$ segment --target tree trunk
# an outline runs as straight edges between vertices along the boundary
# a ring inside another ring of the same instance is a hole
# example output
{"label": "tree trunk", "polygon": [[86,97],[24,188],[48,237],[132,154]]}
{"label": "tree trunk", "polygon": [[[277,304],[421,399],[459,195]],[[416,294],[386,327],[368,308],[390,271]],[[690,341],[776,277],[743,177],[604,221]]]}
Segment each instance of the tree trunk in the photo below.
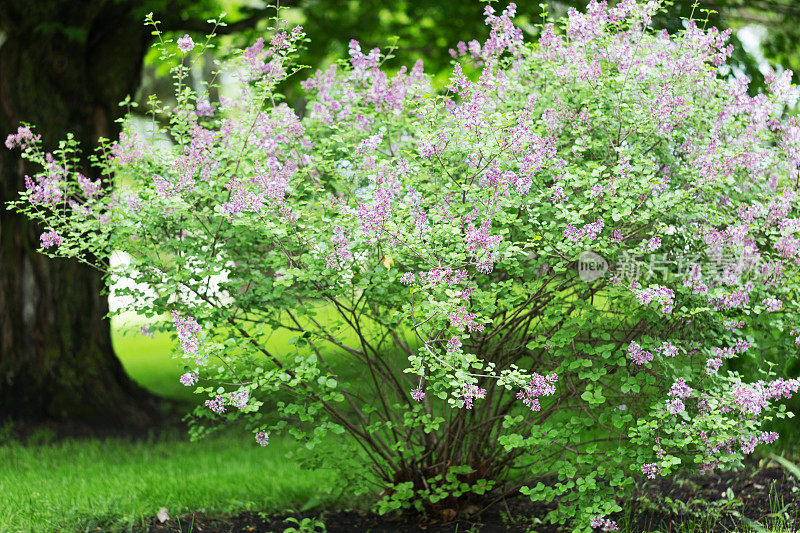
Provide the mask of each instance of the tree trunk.
{"label": "tree trunk", "polygon": [[[24,186],[23,175],[36,172],[3,145],[0,149],[0,418],[75,420],[95,424],[143,426],[151,421],[155,399],[130,380],[113,351],[108,320],[103,317],[109,308],[99,273],[70,260],[53,260],[37,252],[41,229],[5,206]],[[72,132],[87,154],[95,147],[99,137],[114,138],[120,129],[115,121],[124,111],[117,103],[137,88],[149,34],[139,17],[132,14],[130,4],[113,1],[4,0],[0,14],[0,103],[0,141],[22,121],[32,123],[43,137],[45,149],[52,149],[67,132]]]}

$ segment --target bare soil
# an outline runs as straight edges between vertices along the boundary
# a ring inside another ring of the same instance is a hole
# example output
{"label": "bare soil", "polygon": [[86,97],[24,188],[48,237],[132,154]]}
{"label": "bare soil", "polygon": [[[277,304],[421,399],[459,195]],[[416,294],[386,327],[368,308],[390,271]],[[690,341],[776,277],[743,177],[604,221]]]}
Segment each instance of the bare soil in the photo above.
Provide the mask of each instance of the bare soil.
{"label": "bare soil", "polygon": [[[627,531],[673,533],[687,530],[705,533],[726,533],[734,531],[751,531],[747,519],[767,526],[779,524],[789,532],[800,528],[800,482],[780,467],[771,466],[760,468],[753,464],[742,472],[714,474],[674,480],[662,479],[642,483],[634,500],[623,504],[626,509],[624,515],[612,517]],[[468,518],[449,517],[446,508],[437,519],[403,516],[381,516],[369,511],[337,510],[300,514],[295,513],[273,514],[246,512],[230,516],[208,516],[198,515],[173,518],[163,523],[154,518],[142,531],[194,533],[272,532],[281,533],[292,526],[300,531],[324,531],[320,526],[315,529],[300,529],[296,520],[308,519],[306,525],[318,520],[328,533],[385,533],[522,532],[557,533],[569,530],[542,523],[541,518],[558,503],[535,503],[520,496],[499,503],[479,516]]]}

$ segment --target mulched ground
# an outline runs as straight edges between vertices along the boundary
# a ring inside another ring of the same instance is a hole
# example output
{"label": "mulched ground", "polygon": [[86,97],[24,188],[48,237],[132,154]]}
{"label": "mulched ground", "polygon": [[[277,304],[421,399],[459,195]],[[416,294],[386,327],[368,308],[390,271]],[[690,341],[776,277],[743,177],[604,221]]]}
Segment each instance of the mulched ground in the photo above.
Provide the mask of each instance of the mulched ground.
{"label": "mulched ground", "polygon": [[[673,481],[664,479],[642,485],[636,501],[627,517],[614,517],[619,522],[628,522],[627,531],[646,532],[660,531],[666,533],[683,531],[687,524],[694,524],[692,530],[707,533],[745,531],[745,524],[741,517],[768,525],[781,524],[788,532],[800,528],[800,483],[782,468],[771,466],[759,469],[752,466],[740,473],[722,473]],[[440,519],[421,522],[400,517],[380,516],[370,512],[348,511],[326,511],[319,514],[269,514],[247,512],[227,517],[187,516],[171,519],[161,524],[155,517],[142,531],[194,533],[272,532],[281,533],[292,526],[300,531],[324,531],[321,527],[314,529],[299,529],[298,523],[287,519],[308,519],[306,525],[315,520],[323,522],[328,533],[389,533],[518,532],[561,533],[559,528],[542,524],[535,517],[543,517],[549,509],[545,505],[533,503],[522,497],[515,497],[499,504],[476,518],[444,522]],[[780,510],[781,518],[768,516]]]}
{"label": "mulched ground", "polygon": [[634,517],[635,531],[676,531],[677,514],[682,515],[683,523],[692,522],[705,526],[701,531],[716,532],[742,531],[747,522],[740,517],[765,525],[782,526],[787,531],[794,531],[800,528],[800,482],[780,466],[757,469],[751,467],[740,473],[721,473],[703,477],[697,476],[675,482],[663,479],[645,486],[637,503],[639,513]]}

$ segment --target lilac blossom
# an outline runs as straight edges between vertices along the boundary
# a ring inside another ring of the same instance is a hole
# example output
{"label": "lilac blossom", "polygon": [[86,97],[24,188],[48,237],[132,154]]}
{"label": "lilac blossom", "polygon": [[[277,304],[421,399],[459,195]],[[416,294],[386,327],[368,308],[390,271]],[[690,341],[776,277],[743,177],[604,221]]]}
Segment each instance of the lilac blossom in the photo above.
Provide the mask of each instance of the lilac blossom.
{"label": "lilac blossom", "polygon": [[687,398],[691,397],[693,393],[693,389],[687,385],[683,378],[677,378],[671,387],[668,394],[674,398]]}
{"label": "lilac blossom", "polygon": [[707,374],[712,375],[717,373],[722,364],[722,360],[719,358],[709,358],[706,362],[706,368]]}
{"label": "lilac blossom", "polygon": [[184,36],[178,39],[177,44],[178,48],[182,53],[186,53],[190,51],[194,48],[195,44],[192,39],[187,33]]}
{"label": "lilac blossom", "polygon": [[466,327],[469,332],[479,331],[483,331],[484,325],[475,321],[475,313],[469,313],[465,310],[465,306],[462,306],[449,314],[448,316],[451,326],[461,331]]}
{"label": "lilac blossom", "polygon": [[202,99],[197,101],[195,107],[195,111],[198,117],[212,116],[217,106],[212,105],[208,99]]}
{"label": "lilac blossom", "polygon": [[41,247],[46,249],[53,247],[59,247],[63,242],[63,237],[51,229],[48,231],[41,234],[40,239],[41,243]]}
{"label": "lilac blossom", "polygon": [[584,230],[578,229],[573,224],[568,224],[566,228],[563,231],[564,236],[569,240],[574,242],[578,242],[582,240],[584,235]]}
{"label": "lilac blossom", "polygon": [[415,279],[415,274],[412,272],[406,272],[400,279],[401,283],[406,284],[404,285],[409,285],[413,283]]}
{"label": "lilac blossom", "polygon": [[447,350],[448,352],[452,352],[456,351],[461,348],[462,344],[462,342],[456,337],[452,337],[447,343]]}
{"label": "lilac blossom", "polygon": [[269,434],[264,431],[260,431],[255,434],[255,439],[258,445],[264,447],[268,445],[269,443]]}
{"label": "lilac blossom", "polygon": [[102,184],[100,180],[92,180],[83,175],[79,175],[77,179],[83,193],[87,198],[97,197],[102,191]]}
{"label": "lilac blossom", "polygon": [[424,399],[425,397],[425,393],[420,386],[416,388],[411,390],[411,396],[414,400],[418,402]]}
{"label": "lilac blossom", "polygon": [[644,365],[649,363],[653,360],[653,356],[650,352],[643,350],[640,344],[634,341],[631,341],[628,347],[628,356],[630,360],[634,363],[638,365]]}
{"label": "lilac blossom", "polygon": [[655,463],[646,463],[648,464],[643,464],[641,469],[643,474],[647,476],[647,478],[651,479],[655,479],[657,475],[661,474],[661,468]]}
{"label": "lilac blossom", "polygon": [[468,384],[463,386],[462,390],[456,395],[463,400],[465,409],[472,409],[474,400],[477,399],[481,399],[485,398],[487,392],[486,389],[481,388],[473,384]]}
{"label": "lilac blossom", "polygon": [[[552,196],[550,199],[552,203],[558,203],[567,199],[567,197],[564,192],[563,186],[561,184],[557,184],[553,186],[552,192]],[[568,235],[565,229],[565,236]],[[575,231],[573,226],[571,231]],[[567,226],[570,227],[571,225]]]}
{"label": "lilac blossom", "polygon": [[16,134],[9,134],[5,141],[5,145],[8,149],[12,149],[16,147],[22,148],[24,150],[41,140],[41,135],[34,135],[29,126],[18,126]]}
{"label": "lilac blossom", "polygon": [[130,132],[124,131],[120,133],[118,141],[111,146],[109,157],[122,164],[127,164],[136,162],[144,158],[143,145],[135,132]]}
{"label": "lilac blossom", "polygon": [[679,351],[677,346],[668,341],[664,341],[659,347],[658,349],[663,357],[675,357]]}
{"label": "lilac blossom", "polygon": [[198,379],[199,379],[199,375],[197,371],[189,372],[182,374],[180,378],[180,383],[185,386],[192,386],[197,383]]}
{"label": "lilac blossom", "polygon": [[26,175],[24,179],[27,192],[28,192],[28,201],[32,204],[41,204],[54,206],[62,201],[65,197],[63,176],[59,172],[54,172],[32,178]]}
{"label": "lilac blossom", "polygon": [[792,379],[786,380],[781,378],[770,382],[765,382],[761,381],[750,384],[741,383],[732,389],[731,399],[733,404],[746,414],[757,415],[767,408],[771,400],[781,398],[790,398],[800,387],[800,380],[796,379]]}
{"label": "lilac blossom", "polygon": [[346,228],[337,225],[333,228],[334,234],[330,240],[334,245],[334,253],[329,255],[326,260],[326,267],[336,270],[341,270],[344,264],[351,260],[353,255],[350,249],[350,241],[346,234]]}
{"label": "lilac blossom", "polygon": [[680,398],[672,398],[666,401],[666,407],[667,411],[674,415],[684,411],[685,410],[685,406],[683,402]]}
{"label": "lilac blossom", "polygon": [[558,379],[558,374],[551,374],[544,376],[534,372],[529,382],[521,391],[517,393],[517,398],[522,400],[525,405],[529,407],[533,411],[540,411],[541,407],[539,397],[552,395],[556,392],[555,385]]}
{"label": "lilac blossom", "polygon": [[181,317],[177,311],[172,311],[173,323],[183,350],[185,354],[195,357],[198,364],[204,364],[205,358],[201,357],[199,352],[200,348],[200,344],[199,335],[202,329],[193,317],[185,318]]}
{"label": "lilac blossom", "polygon": [[783,303],[781,300],[773,298],[765,298],[762,302],[768,312],[775,312],[779,310],[783,307]]}
{"label": "lilac blossom", "polygon": [[221,396],[217,396],[214,400],[206,400],[205,405],[212,411],[218,414],[222,414],[226,412],[224,405],[223,400]]}
{"label": "lilac blossom", "polygon": [[724,347],[726,348],[719,347],[715,347],[713,351],[716,358],[723,359],[729,359],[735,356],[735,347]]}
{"label": "lilac blossom", "polygon": [[743,353],[747,351],[752,345],[750,342],[744,339],[737,339],[734,347],[733,348],[736,353]]}
{"label": "lilac blossom", "polygon": [[468,250],[472,251],[481,250],[487,250],[495,247],[503,238],[498,235],[491,235],[491,221],[487,219],[483,221],[479,227],[469,226],[466,233],[464,240]]}
{"label": "lilac blossom", "polygon": [[598,197],[603,196],[604,192],[604,188],[601,184],[597,183],[590,190],[590,198],[594,198]]}
{"label": "lilac blossom", "polygon": [[596,239],[604,228],[604,222],[603,218],[599,218],[596,222],[590,223],[584,226],[585,239],[592,241]]}
{"label": "lilac blossom", "polygon": [[603,218],[599,218],[597,221],[584,225],[584,227],[580,229],[576,227],[572,224],[568,224],[563,231],[564,236],[570,241],[575,242],[585,242],[595,240],[603,230],[605,224]]}
{"label": "lilac blossom", "polygon": [[599,529],[604,532],[615,531],[619,529],[617,524],[613,521],[602,516],[596,516],[591,518],[589,524],[591,528],[595,529]]}
{"label": "lilac blossom", "polygon": [[237,408],[241,410],[246,408],[249,400],[249,392],[246,390],[239,390],[241,391],[230,392],[230,403]]}
{"label": "lilac blossom", "polygon": [[654,285],[645,289],[635,290],[634,291],[639,302],[646,305],[652,302],[657,302],[660,306],[662,312],[666,314],[671,313],[674,307],[674,294],[673,290],[661,285]]}
{"label": "lilac blossom", "polygon": [[711,301],[716,311],[717,310],[729,310],[743,307],[750,303],[750,296],[747,290],[740,289],[715,299]]}

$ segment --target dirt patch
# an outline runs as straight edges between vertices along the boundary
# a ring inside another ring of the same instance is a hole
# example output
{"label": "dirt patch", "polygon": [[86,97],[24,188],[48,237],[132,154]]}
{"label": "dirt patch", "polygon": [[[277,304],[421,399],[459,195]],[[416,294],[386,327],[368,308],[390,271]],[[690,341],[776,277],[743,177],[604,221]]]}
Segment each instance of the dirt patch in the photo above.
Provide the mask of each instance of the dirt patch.
{"label": "dirt patch", "polygon": [[[728,533],[732,531],[750,531],[748,520],[769,526],[780,526],[791,532],[800,527],[800,483],[780,467],[756,468],[752,466],[738,473],[722,473],[671,480],[663,479],[641,483],[636,496],[615,519],[623,531],[640,532],[680,532],[691,524],[690,530],[705,533]],[[498,504],[475,518],[449,521],[412,519],[408,517],[380,516],[375,513],[349,510],[329,511],[313,514],[271,514],[247,512],[231,516],[185,516],[160,523],[155,517],[142,531],[194,533],[272,532],[281,533],[290,528],[303,532],[356,533],[380,533],[525,532],[554,533],[568,530],[541,523],[541,519],[555,504],[534,503],[523,497],[514,497]]]}
{"label": "dirt patch", "polygon": [[670,531],[669,524],[692,522],[703,526],[702,532],[724,532],[750,530],[748,520],[767,525],[789,528],[793,531],[800,526],[800,483],[781,467],[771,467],[756,469],[751,467],[737,473],[727,472],[681,479],[674,481],[662,479],[642,486],[636,504],[638,511],[633,517],[634,531]]}

